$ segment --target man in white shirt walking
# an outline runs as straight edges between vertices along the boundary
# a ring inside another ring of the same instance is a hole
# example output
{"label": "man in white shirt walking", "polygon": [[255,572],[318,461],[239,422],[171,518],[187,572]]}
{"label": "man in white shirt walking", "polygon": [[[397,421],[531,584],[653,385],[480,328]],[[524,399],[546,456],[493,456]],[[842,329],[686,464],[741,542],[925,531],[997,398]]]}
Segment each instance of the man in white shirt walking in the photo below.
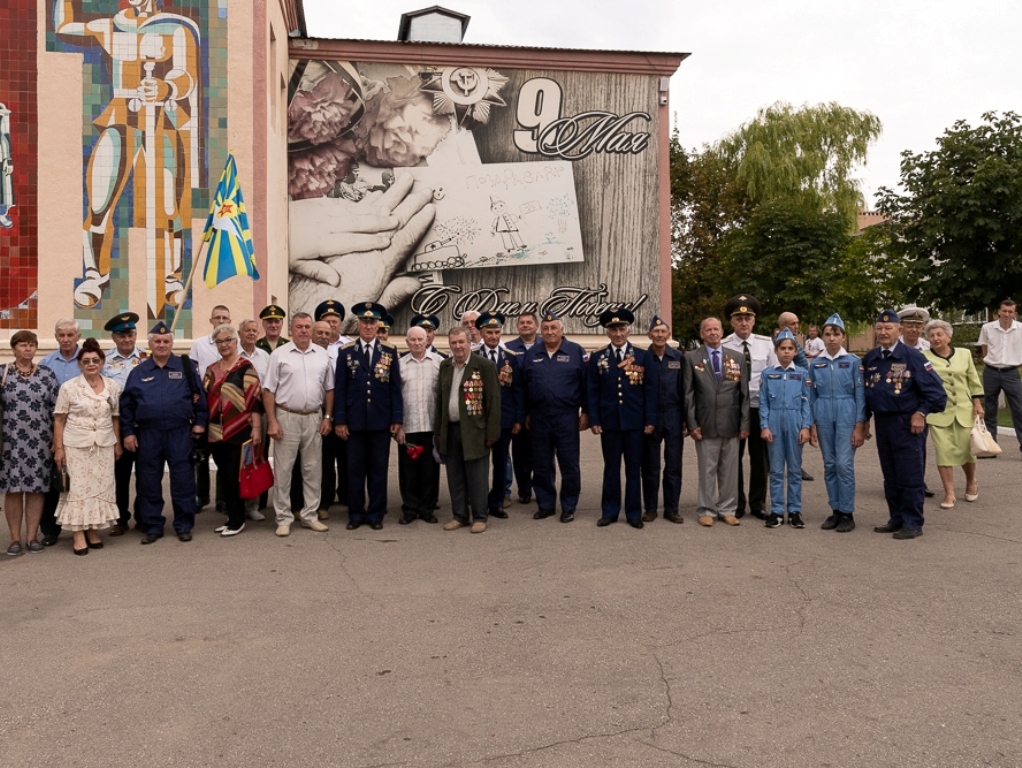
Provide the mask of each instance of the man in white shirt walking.
{"label": "man in white shirt walking", "polygon": [[1011,412],[1017,439],[1022,451],[1022,382],[1019,375],[1019,367],[1022,363],[1022,325],[1016,319],[1017,308],[1016,302],[1006,298],[999,306],[997,320],[982,325],[979,342],[984,363],[983,382],[985,397],[985,423],[990,433],[997,439],[997,418],[1000,393],[1003,391]]}

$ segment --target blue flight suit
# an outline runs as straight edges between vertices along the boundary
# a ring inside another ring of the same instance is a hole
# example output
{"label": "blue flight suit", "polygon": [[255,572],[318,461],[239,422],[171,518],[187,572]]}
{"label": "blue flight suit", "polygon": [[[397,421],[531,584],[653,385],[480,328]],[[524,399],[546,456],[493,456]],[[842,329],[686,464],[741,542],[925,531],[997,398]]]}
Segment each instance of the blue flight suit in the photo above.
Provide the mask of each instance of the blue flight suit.
{"label": "blue flight suit", "polygon": [[[512,460],[513,474],[518,490],[519,499],[532,500],[533,487],[532,432],[523,427],[518,434],[512,437]],[[533,345],[528,350],[520,337],[514,339],[504,344],[505,348],[520,355],[519,360],[524,367],[525,357],[531,349],[535,349],[537,344],[542,347],[542,340],[537,336]],[[505,495],[509,494],[511,477],[508,477]]]}
{"label": "blue flight suit", "polygon": [[188,532],[193,528],[197,506],[194,469],[189,460],[195,444],[191,432],[193,425],[205,427],[209,418],[205,394],[194,366],[190,368],[193,381],[189,384],[181,357],[172,354],[162,368],[151,357],[143,361],[132,370],[120,398],[120,424],[122,437],[136,436],[138,443],[136,455],[136,491],[143,532],[162,535],[166,520],[163,514],[162,480],[164,463],[168,465],[174,518],[173,527],[177,534]]}
{"label": "blue flight suit", "polygon": [[[376,341],[371,359],[371,366],[367,366],[359,340],[343,346],[338,352],[334,396],[334,426],[346,425],[349,430],[347,453],[349,523],[381,523],[387,511],[387,487],[391,436],[390,425],[403,423],[403,405],[397,348],[389,344]],[[368,505],[365,499],[368,486]]]}
{"label": "blue flight suit", "polygon": [[884,490],[889,510],[889,525],[910,530],[921,530],[923,525],[925,433],[915,434],[911,433],[911,416],[918,411],[924,416],[945,410],[947,398],[940,377],[920,352],[898,341],[885,360],[881,346],[871,350],[863,359],[866,411],[866,418],[875,417],[875,433],[879,458],[884,477]]}
{"label": "blue flight suit", "polygon": [[[809,429],[812,423],[807,370],[792,364],[787,368],[772,366],[762,371],[759,395],[760,429],[770,429],[773,435],[773,442],[768,444],[769,474],[771,513],[784,517],[785,511],[791,513],[802,513],[802,446],[799,442],[799,434],[802,429]],[[787,466],[787,503],[785,503],[785,466]]]}
{"label": "blue flight suit", "polygon": [[814,358],[810,365],[810,405],[825,468],[825,480],[830,507],[835,512],[853,514],[855,505],[855,484],[854,461],[856,452],[850,441],[857,423],[866,421],[864,381],[861,358],[853,354],[847,353],[833,360],[823,355]]}
{"label": "blue flight suit", "polygon": [[[524,407],[524,383],[521,373],[521,360],[519,354],[498,346],[496,350],[496,366],[500,388],[501,410],[500,426],[502,435],[491,447],[493,474],[491,488],[488,495],[487,506],[489,512],[502,509],[506,486],[509,481],[507,476],[509,454],[512,437],[512,430],[515,424],[524,425],[525,414]],[[489,348],[485,344],[474,353],[492,361]]]}
{"label": "blue flight suit", "polygon": [[617,351],[612,344],[593,353],[589,358],[587,376],[589,427],[601,427],[601,444],[604,464],[601,517],[615,521],[619,518],[622,502],[620,469],[623,455],[626,475],[624,507],[627,521],[642,521],[641,469],[644,428],[657,422],[658,367],[652,363],[651,354],[626,343],[622,351],[623,361],[617,361]]}
{"label": "blue flight suit", "polygon": [[560,497],[562,513],[574,513],[581,492],[579,413],[587,413],[586,354],[582,346],[568,340],[563,340],[554,355],[548,355],[544,343],[538,342],[524,357],[523,374],[526,392],[526,414],[531,426],[533,479],[539,510],[554,510],[557,500],[555,457],[561,473]]}
{"label": "blue flight suit", "polygon": [[663,445],[663,506],[665,514],[678,514],[679,510],[682,476],[683,426],[685,417],[684,392],[684,355],[679,350],[666,346],[663,358],[658,357],[650,345],[648,352],[650,367],[656,368],[658,384],[657,403],[657,415],[654,432],[643,437],[642,480],[644,511],[651,513],[657,513],[661,472],[661,445]]}

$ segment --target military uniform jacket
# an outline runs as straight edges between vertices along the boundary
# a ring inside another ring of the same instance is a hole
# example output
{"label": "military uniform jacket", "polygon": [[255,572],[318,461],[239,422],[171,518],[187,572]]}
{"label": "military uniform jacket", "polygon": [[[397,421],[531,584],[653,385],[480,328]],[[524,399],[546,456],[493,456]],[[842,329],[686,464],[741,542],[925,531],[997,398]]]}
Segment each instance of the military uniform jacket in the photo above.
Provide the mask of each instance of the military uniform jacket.
{"label": "military uniform jacket", "polygon": [[684,396],[684,353],[669,346],[665,347],[663,359],[657,356],[652,346],[647,349],[650,360],[650,366],[657,368],[658,385],[656,426],[661,427],[669,421],[683,420],[687,417]]}
{"label": "military uniform jacket", "polygon": [[685,354],[685,400],[688,414],[687,421],[689,430],[700,428],[704,438],[728,438],[737,437],[740,431],[749,432],[750,418],[749,382],[743,373],[744,357],[732,350],[721,347],[721,357],[722,380],[718,382],[714,373],[709,352],[704,346]]}
{"label": "military uniform jacket", "polygon": [[588,410],[586,353],[581,346],[568,340],[562,340],[561,345],[553,355],[548,355],[544,344],[540,341],[524,354],[523,376],[525,380],[526,402],[526,414],[530,417],[554,417],[569,414],[576,417],[580,409],[585,414]]}
{"label": "military uniform jacket", "polygon": [[[205,427],[208,420],[208,410],[204,391],[195,369],[191,370],[193,381],[191,386],[187,380],[181,357],[172,354],[162,368],[151,357],[143,361],[132,370],[120,398],[120,426],[123,437],[135,435],[138,430],[149,429],[167,430],[188,427],[193,424]],[[193,404],[193,393],[199,396]]]}
{"label": "military uniform jacket", "polygon": [[397,349],[391,345],[376,341],[370,367],[367,365],[358,340],[343,346],[338,353],[336,365],[334,399],[334,425],[347,425],[350,430],[357,431],[388,430],[392,424],[400,424],[403,420],[403,402]]}
{"label": "military uniform jacket", "polygon": [[892,414],[921,412],[924,416],[945,410],[947,398],[941,379],[921,352],[898,341],[891,351],[891,356],[884,360],[881,346],[870,350],[863,359],[867,420],[873,413]]}
{"label": "military uniform jacket", "polygon": [[641,430],[646,426],[656,426],[659,382],[658,368],[653,362],[653,355],[626,342],[623,362],[618,362],[615,349],[612,344],[591,354],[589,359],[587,377],[589,427],[602,427],[605,430]]}
{"label": "military uniform jacket", "polygon": [[[486,441],[495,442],[500,438],[501,398],[496,367],[487,359],[479,355],[469,354],[460,384],[461,393],[458,399],[459,420],[465,461],[472,461],[486,456],[489,449]],[[455,362],[452,356],[442,361],[440,365],[435,419],[435,423],[441,449],[446,449],[449,420],[449,406]]]}
{"label": "military uniform jacket", "polygon": [[[498,354],[496,368],[500,390],[501,408],[500,429],[512,429],[515,424],[523,424],[525,419],[524,404],[524,383],[521,373],[521,359],[519,355],[499,345],[496,350]],[[485,345],[474,353],[489,360],[489,349]]]}
{"label": "military uniform jacket", "polygon": [[115,380],[123,389],[126,385],[128,376],[132,370],[148,357],[147,352],[136,346],[129,357],[124,357],[115,348],[107,353],[102,375]]}
{"label": "military uniform jacket", "polygon": [[276,347],[271,348],[265,336],[257,340],[256,347],[270,354],[278,348],[289,342],[290,340],[284,336],[280,336]]}

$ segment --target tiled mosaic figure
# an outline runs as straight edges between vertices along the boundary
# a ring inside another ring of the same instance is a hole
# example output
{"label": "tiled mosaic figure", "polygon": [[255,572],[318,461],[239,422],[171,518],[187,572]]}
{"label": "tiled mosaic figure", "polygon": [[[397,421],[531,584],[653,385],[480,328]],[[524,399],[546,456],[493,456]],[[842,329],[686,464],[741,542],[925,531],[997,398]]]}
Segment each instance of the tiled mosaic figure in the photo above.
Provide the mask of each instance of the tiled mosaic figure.
{"label": "tiled mosaic figure", "polygon": [[110,283],[111,251],[115,234],[114,209],[131,180],[135,225],[146,229],[147,299],[151,316],[162,317],[166,310],[179,306],[185,301],[182,262],[185,231],[192,221],[192,188],[199,183],[199,142],[198,110],[201,82],[201,34],[197,24],[185,16],[162,12],[162,0],[127,0],[126,7],[112,17],[78,21],[74,15],[80,0],[54,0],[54,29],[59,36],[85,39],[102,48],[109,60],[113,96],[94,124],[99,133],[92,150],[86,173],[87,208],[83,236],[83,279],[77,280],[73,299],[78,306],[91,309],[101,301]]}
{"label": "tiled mosaic figure", "polygon": [[9,229],[14,225],[11,216],[11,210],[14,206],[13,179],[13,160],[10,133],[10,121],[11,111],[4,103],[0,103],[0,227]]}

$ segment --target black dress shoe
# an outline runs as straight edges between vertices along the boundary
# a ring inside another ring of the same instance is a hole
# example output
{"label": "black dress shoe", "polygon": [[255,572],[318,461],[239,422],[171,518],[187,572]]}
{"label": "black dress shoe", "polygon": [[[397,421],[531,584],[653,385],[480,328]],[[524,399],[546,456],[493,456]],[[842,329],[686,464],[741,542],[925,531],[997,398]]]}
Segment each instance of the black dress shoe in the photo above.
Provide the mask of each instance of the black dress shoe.
{"label": "black dress shoe", "polygon": [[110,536],[115,537],[124,535],[128,531],[127,526],[123,526],[119,524],[112,527],[109,533]]}
{"label": "black dress shoe", "polygon": [[920,529],[911,529],[903,528],[893,533],[893,538],[900,540],[912,539],[923,535],[923,531]]}
{"label": "black dress shoe", "polygon": [[92,542],[87,540],[87,544],[89,549],[101,549],[104,547],[104,543],[102,541]]}
{"label": "black dress shoe", "polygon": [[826,530],[831,530],[836,528],[840,520],[840,514],[836,512],[835,513],[827,517],[821,526],[821,529]]}
{"label": "black dress shoe", "polygon": [[532,499],[531,495],[519,495],[518,499],[519,503],[524,504],[530,504]]}
{"label": "black dress shoe", "polygon": [[597,527],[603,527],[607,526],[616,522],[616,519],[606,518],[601,518],[597,522]]}
{"label": "black dress shoe", "polygon": [[639,519],[637,520],[628,520],[627,523],[632,527],[638,529],[642,529],[644,526],[643,520]]}
{"label": "black dress shoe", "polygon": [[807,482],[811,481],[815,481],[813,477],[803,470],[801,474],[802,474],[802,480]]}
{"label": "black dress shoe", "polygon": [[356,530],[363,524],[360,522],[349,522],[346,526],[346,530]]}
{"label": "black dress shoe", "polygon": [[679,513],[664,513],[664,519],[672,523],[679,524],[683,524],[684,520]]}
{"label": "black dress shoe", "polygon": [[46,547],[50,547],[55,545],[58,540],[59,534],[54,534],[45,534],[41,540],[42,545]]}
{"label": "black dress shoe", "polygon": [[368,525],[372,530],[377,531],[382,530],[383,526],[382,522],[373,522]]}
{"label": "black dress shoe", "polygon": [[151,544],[157,541],[162,538],[162,534],[154,533],[146,533],[140,544],[146,545]]}
{"label": "black dress shoe", "polygon": [[540,509],[533,515],[534,519],[538,520],[545,519],[554,515],[556,510],[552,509]]}
{"label": "black dress shoe", "polygon": [[653,511],[645,511],[642,516],[642,520],[646,522],[652,522],[658,517],[657,513],[654,509]]}
{"label": "black dress shoe", "polygon": [[508,519],[508,514],[502,509],[493,509],[488,511],[488,516],[493,518],[502,519]]}
{"label": "black dress shoe", "polygon": [[429,514],[420,517],[420,519],[429,524],[438,524],[438,519],[434,515]]}
{"label": "black dress shoe", "polygon": [[889,523],[882,526],[878,526],[874,527],[874,532],[885,534],[888,533],[894,533],[898,532],[902,529],[902,525]]}
{"label": "black dress shoe", "polygon": [[80,556],[89,555],[89,549],[87,546],[86,548],[80,549],[73,548],[74,555]]}
{"label": "black dress shoe", "polygon": [[767,515],[765,511],[761,510],[750,510],[750,514],[755,518],[766,521]]}
{"label": "black dress shoe", "polygon": [[574,512],[567,511],[563,511],[560,516],[560,523],[569,523],[573,522],[574,518]]}
{"label": "black dress shoe", "polygon": [[935,493],[928,488],[924,486],[924,496],[927,498],[931,498],[935,496]]}
{"label": "black dress shoe", "polygon": [[182,542],[188,542],[192,541],[193,537],[191,532],[182,532],[177,534],[178,540]]}
{"label": "black dress shoe", "polygon": [[399,520],[399,525],[407,525],[413,522],[417,519],[415,516],[410,516],[404,515]]}

